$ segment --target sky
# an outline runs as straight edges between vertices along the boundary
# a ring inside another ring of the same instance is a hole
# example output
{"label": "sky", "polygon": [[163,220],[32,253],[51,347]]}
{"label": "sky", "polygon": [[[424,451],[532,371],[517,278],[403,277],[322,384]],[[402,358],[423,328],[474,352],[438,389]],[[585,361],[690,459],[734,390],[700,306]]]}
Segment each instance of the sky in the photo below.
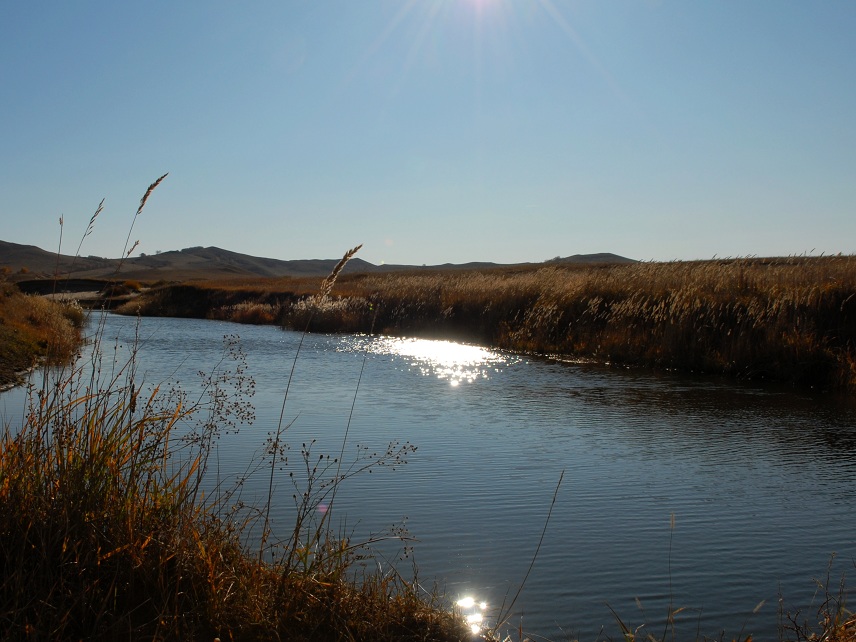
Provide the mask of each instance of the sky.
{"label": "sky", "polygon": [[[336,258],[361,242],[360,258],[376,264],[509,263],[543,261],[555,257],[606,251],[641,260],[690,260],[716,257],[856,253],[856,0],[321,0],[136,2],[35,0],[0,3],[0,239],[75,254],[119,257],[130,232],[136,255],[203,245],[277,259]],[[139,217],[133,215],[148,185],[168,171]],[[102,197],[105,205],[88,237],[83,234]]]}

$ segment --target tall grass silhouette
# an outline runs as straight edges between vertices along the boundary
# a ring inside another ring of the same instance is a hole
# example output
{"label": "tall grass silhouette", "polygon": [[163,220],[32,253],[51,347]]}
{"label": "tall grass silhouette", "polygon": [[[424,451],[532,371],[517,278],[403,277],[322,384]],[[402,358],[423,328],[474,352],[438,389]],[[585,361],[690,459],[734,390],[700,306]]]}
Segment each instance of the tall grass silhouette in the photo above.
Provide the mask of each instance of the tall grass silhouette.
{"label": "tall grass silhouette", "polygon": [[[201,380],[201,393],[191,395],[179,385],[146,382],[139,373],[138,342],[124,354],[105,340],[105,312],[93,312],[87,355],[43,371],[29,386],[29,398],[21,422],[4,424],[0,443],[0,639],[161,640],[210,639],[259,640],[458,640],[467,637],[463,623],[435,594],[427,595],[396,573],[368,573],[355,564],[369,542],[353,542],[316,523],[266,547],[265,560],[254,554],[254,539],[259,527],[269,536],[270,495],[265,507],[242,504],[236,488],[227,488],[211,474],[210,459],[221,434],[251,420],[253,382],[236,337],[226,338],[223,360]],[[308,443],[301,450],[294,483],[302,488],[295,519],[309,525],[314,507],[348,477],[405,455],[409,447],[391,446],[376,458],[360,458],[343,470],[339,458],[319,457]],[[262,461],[249,462],[250,473],[285,464],[278,457],[284,443],[280,438]],[[162,177],[148,188],[133,219],[137,218]]]}

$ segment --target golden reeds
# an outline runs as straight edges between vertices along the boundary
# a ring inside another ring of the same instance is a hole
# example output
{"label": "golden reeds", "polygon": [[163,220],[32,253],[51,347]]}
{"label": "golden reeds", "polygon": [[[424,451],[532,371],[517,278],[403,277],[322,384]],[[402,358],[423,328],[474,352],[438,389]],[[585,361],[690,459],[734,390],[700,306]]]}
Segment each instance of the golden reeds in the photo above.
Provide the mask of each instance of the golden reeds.
{"label": "golden reeds", "polygon": [[123,249],[120,263],[117,266],[116,272],[119,272],[123,264],[124,259],[128,258],[133,251],[139,244],[138,240],[133,243],[129,249],[130,238],[137,218],[139,217],[152,193],[169,174],[165,173],[157,179],[148,187],[140,201],[138,208],[136,211],[129,227],[129,231]]}
{"label": "golden reeds", "polygon": [[[839,256],[580,266],[548,266],[526,269],[479,271],[448,271],[347,275],[339,280],[337,310],[330,309],[313,328],[329,331],[367,331],[371,322],[381,333],[426,335],[459,338],[513,350],[566,355],[603,361],[788,381],[824,387],[845,388],[856,386],[856,256]],[[303,317],[299,302],[282,314],[287,325]]]}
{"label": "golden reeds", "polygon": [[81,334],[84,321],[84,314],[80,306],[73,302],[55,301],[42,297],[24,295],[11,285],[0,283],[0,388],[20,381],[21,372],[39,363],[58,364],[67,360],[75,353],[82,340]]}
{"label": "golden reeds", "polygon": [[[33,398],[21,425],[6,426],[0,435],[0,575],[0,639],[119,639],[366,640],[462,640],[466,625],[434,596],[426,596],[396,574],[358,575],[350,569],[362,549],[319,530],[297,560],[279,556],[264,564],[252,559],[244,545],[258,511],[241,509],[226,489],[205,499],[201,488],[214,434],[247,416],[245,410],[223,404],[217,393],[191,404],[180,389],[154,386],[135,378],[134,353],[109,377],[71,367]],[[228,398],[243,399],[253,387],[244,374],[240,353],[230,348],[215,382],[220,393],[231,387]],[[314,515],[314,503],[341,480],[324,480],[320,472],[307,473],[306,511]],[[306,447],[303,454],[319,467],[319,458]],[[335,467],[337,461],[327,457],[327,467]],[[363,461],[361,469],[375,464]]]}
{"label": "golden reeds", "polygon": [[363,244],[361,244],[347,251],[342,258],[336,265],[331,272],[329,276],[325,278],[321,285],[319,295],[321,299],[328,297],[339,275],[345,266],[350,260],[361,248]]}
{"label": "golden reeds", "polygon": [[168,173],[165,173],[157,179],[149,186],[141,199],[137,210],[135,214],[135,218],[140,215],[145,206],[148,199],[152,193],[168,175]]}

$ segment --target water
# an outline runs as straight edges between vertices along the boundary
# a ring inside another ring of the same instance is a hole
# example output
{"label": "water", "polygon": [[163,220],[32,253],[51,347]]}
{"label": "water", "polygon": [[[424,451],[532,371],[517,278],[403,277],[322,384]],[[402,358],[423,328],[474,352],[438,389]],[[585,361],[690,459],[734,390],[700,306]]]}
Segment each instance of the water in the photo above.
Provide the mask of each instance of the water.
{"label": "water", "polygon": [[[347,430],[346,459],[353,460],[358,444],[381,453],[392,439],[419,447],[396,471],[385,467],[349,479],[335,499],[334,523],[358,540],[403,522],[418,541],[405,559],[400,541],[378,546],[380,567],[393,563],[409,578],[415,563],[421,583],[429,588],[436,579],[453,601],[467,595],[487,602],[488,621],[515,595],[533,559],[562,470],[564,475],[539,554],[507,624],[552,640],[620,637],[610,606],[627,625],[661,636],[668,604],[684,608],[675,620],[679,638],[753,633],[757,639],[777,639],[780,606],[812,622],[823,597],[814,580],[825,580],[832,553],[831,589],[835,594],[842,571],[853,571],[856,546],[856,409],[849,401],[779,388],[558,362],[445,343],[356,336],[309,335],[301,347],[284,412],[292,466],[303,442],[316,439],[312,452],[338,456]],[[139,375],[152,384],[176,380],[188,391],[199,385],[198,371],[214,368],[223,355],[223,335],[239,334],[256,384],[256,422],[220,439],[216,468],[222,479],[242,475],[276,427],[300,335],[270,327],[241,326],[213,321],[145,318],[139,326]],[[284,472],[278,478],[272,519],[285,532],[293,512],[292,488]],[[109,316],[103,346],[133,344],[137,319]],[[0,417],[8,424],[20,417],[24,392],[20,389],[0,395]],[[268,478],[262,474],[248,481],[244,498],[265,498]]]}

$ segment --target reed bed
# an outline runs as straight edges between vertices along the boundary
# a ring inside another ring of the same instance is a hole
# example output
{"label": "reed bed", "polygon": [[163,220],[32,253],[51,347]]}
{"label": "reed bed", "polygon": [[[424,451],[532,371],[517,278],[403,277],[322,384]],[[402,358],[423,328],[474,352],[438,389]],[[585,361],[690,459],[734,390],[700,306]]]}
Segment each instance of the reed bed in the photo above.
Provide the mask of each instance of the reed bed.
{"label": "reed bed", "polygon": [[335,295],[318,297],[321,278],[297,278],[168,285],[154,289],[118,310],[127,313],[226,319],[254,323],[276,322],[293,329],[323,332],[371,332],[464,340],[504,349],[626,365],[782,381],[802,386],[851,391],[856,387],[856,256],[831,256],[600,265],[553,264],[488,270],[417,270],[406,272],[340,275]]}
{"label": "reed bed", "polygon": [[[124,363],[102,363],[103,316],[95,320],[93,358],[67,361],[77,350],[84,319],[81,309],[21,295],[0,283],[0,339],[13,333],[49,362],[67,365],[43,373],[40,384],[30,383],[29,403],[20,423],[3,425],[0,443],[0,638],[14,640],[64,639],[379,640],[468,640],[472,632],[436,591],[428,594],[392,569],[368,572],[362,564],[376,538],[407,536],[393,531],[360,543],[330,529],[330,513],[317,510],[348,477],[376,467],[401,464],[414,447],[393,443],[377,457],[363,453],[344,469],[340,457],[318,456],[307,443],[288,461],[283,422],[248,475],[294,465],[295,528],[282,539],[270,532],[270,496],[266,506],[245,506],[240,499],[241,479],[233,489],[210,483],[209,460],[221,435],[252,419],[252,383],[236,339],[227,337],[223,362],[202,379],[204,393],[193,401],[181,387],[145,383],[137,374],[136,346]],[[630,363],[853,387],[856,376],[856,265],[854,257],[794,258],[598,266],[560,266],[482,271],[418,271],[377,275],[338,274],[356,247],[327,279],[288,279],[153,287],[123,306],[125,312],[221,318],[254,323],[278,322],[301,330],[368,331],[462,338],[505,348]],[[795,616],[782,631],[782,639],[854,641],[856,624],[840,599],[826,599],[817,631]],[[624,640],[655,639],[642,627],[631,629],[618,620]],[[137,218],[163,176],[148,188],[133,219]]]}
{"label": "reed bed", "polygon": [[338,287],[339,297],[321,302],[306,300],[284,308],[281,321],[287,326],[300,327],[314,311],[313,330],[363,332],[372,327],[384,333],[458,338],[512,350],[575,357],[603,362],[785,381],[801,385],[853,390],[856,385],[856,256],[834,256],[623,264],[600,266],[549,266],[536,269],[343,276]]}
{"label": "reed bed", "polygon": [[[317,509],[349,477],[378,465],[399,463],[411,449],[393,444],[377,459],[363,459],[341,469],[336,457],[318,456],[307,443],[286,463],[282,443],[272,443],[248,475],[283,465],[305,474],[294,482],[296,529],[259,550],[256,537],[266,507],[244,506],[237,490],[210,484],[209,459],[221,434],[252,420],[252,383],[236,337],[225,340],[223,361],[202,380],[203,395],[190,398],[181,387],[143,382],[137,374],[135,347],[122,363],[104,363],[96,356],[56,370],[30,384],[30,402],[21,425],[6,425],[0,437],[0,632],[0,639],[173,640],[472,640],[472,633],[438,593],[427,594],[392,568],[370,573],[363,564],[372,542],[351,542],[346,535],[333,533]],[[843,594],[827,598],[814,621],[796,615],[784,622],[781,640],[856,641],[856,623],[844,607]],[[655,639],[647,627],[621,628],[625,640]],[[659,639],[676,639],[672,628]],[[406,538],[402,532],[378,535]]]}

